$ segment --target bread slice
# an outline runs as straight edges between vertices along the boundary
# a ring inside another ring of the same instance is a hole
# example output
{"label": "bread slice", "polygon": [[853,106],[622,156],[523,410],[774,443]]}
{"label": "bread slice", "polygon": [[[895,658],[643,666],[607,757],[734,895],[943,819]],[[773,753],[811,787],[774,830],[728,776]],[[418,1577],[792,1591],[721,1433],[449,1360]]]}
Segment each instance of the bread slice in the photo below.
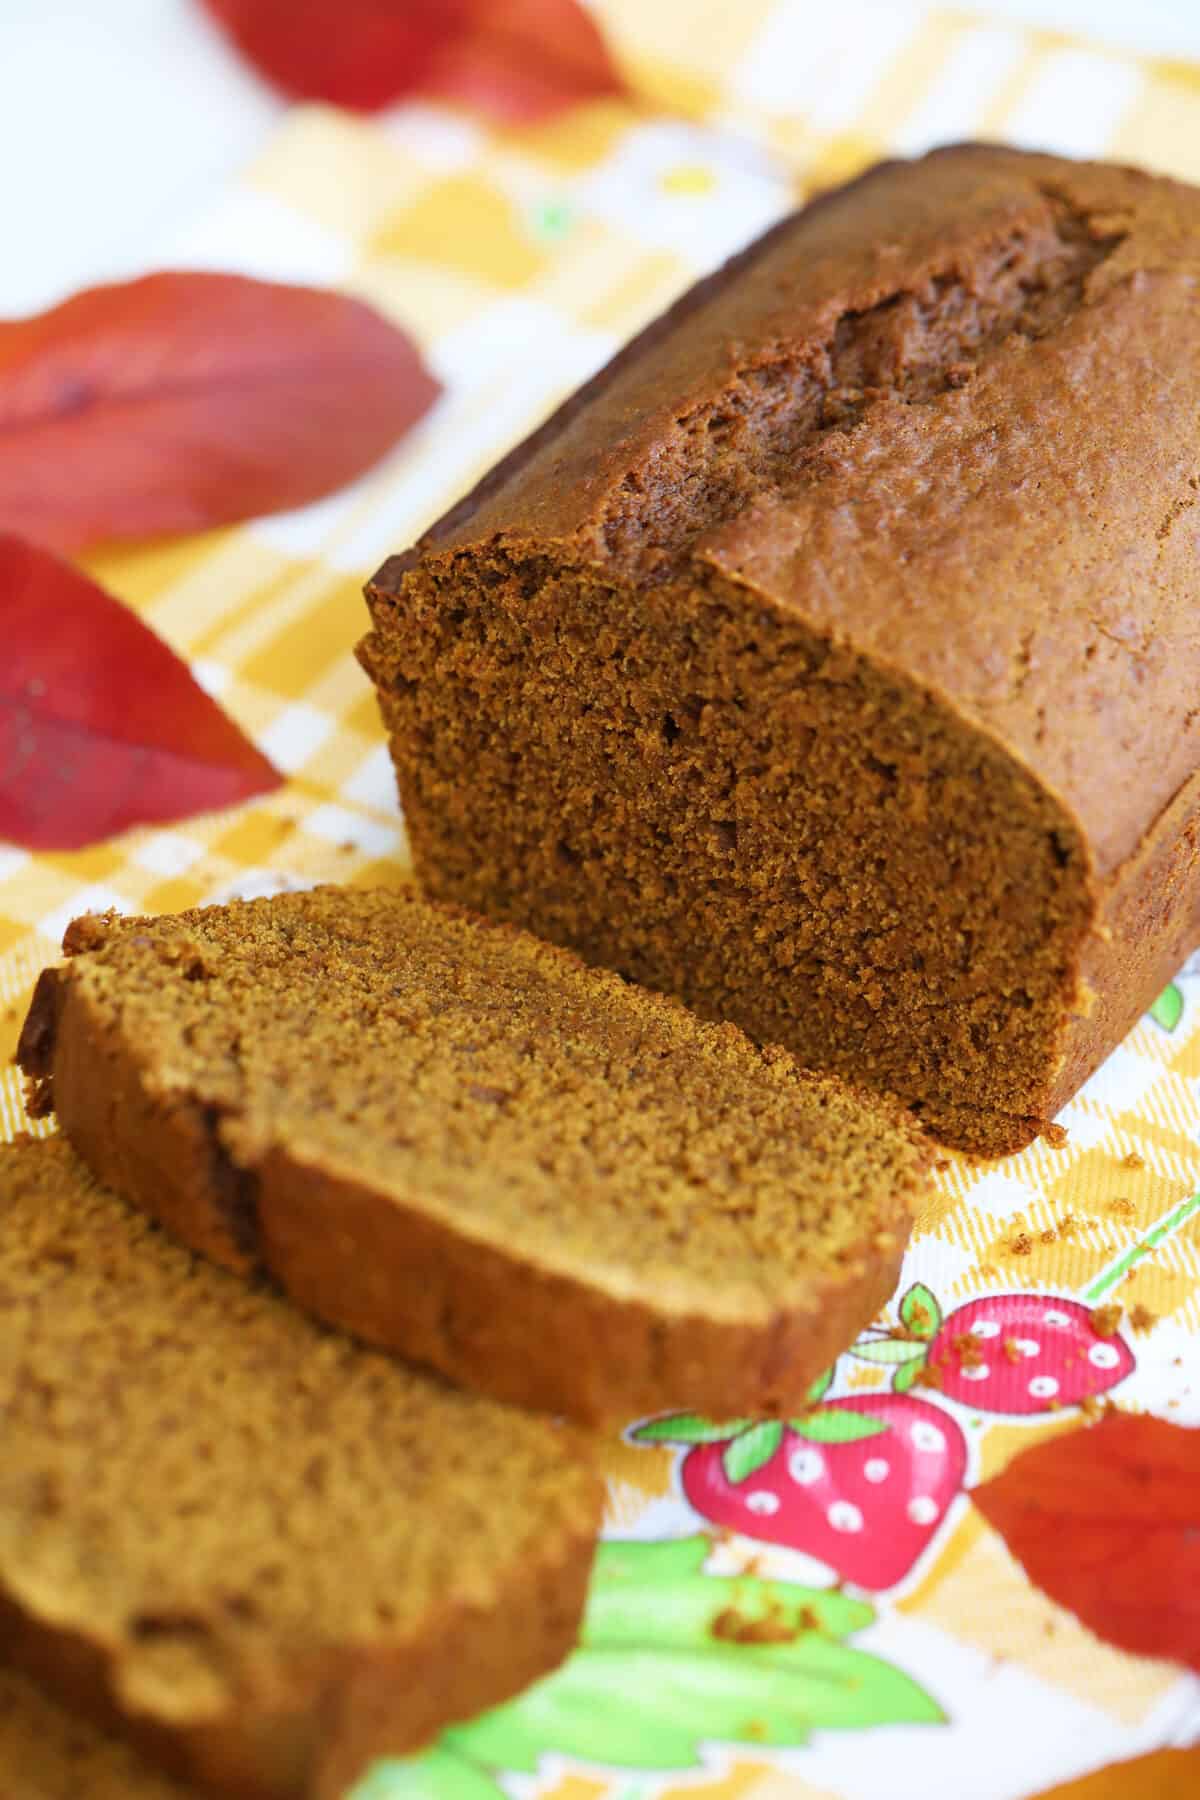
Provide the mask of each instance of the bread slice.
{"label": "bread slice", "polygon": [[570,1432],[450,1388],[310,1322],[274,1294],[230,1276],[177,1245],[152,1221],[94,1183],[62,1140],[0,1149],[0,1656],[109,1728],[119,1728],[179,1779],[244,1800],[338,1800],[374,1755],[417,1747],[447,1723],[507,1697],[556,1663],[571,1648],[585,1593],[602,1494],[599,1480]]}
{"label": "bread slice", "polygon": [[197,1800],[198,1789],[183,1785],[145,1761],[137,1752],[78,1714],[56,1703],[20,1672],[0,1666],[0,1777],[8,1778],[0,1787],[5,1800]]}
{"label": "bread slice", "polygon": [[637,989],[531,937],[401,893],[328,889],[150,920],[81,919],[67,933],[71,961],[42,978],[18,1054],[90,1166],[198,1248],[237,1270],[264,1268],[311,1311],[484,1392],[599,1423],[682,1403],[718,1416],[790,1408],[892,1292],[926,1160],[897,1113],[866,1103],[836,1081],[805,1075],[784,1052],[758,1049],[733,1027],[701,1023],[675,1002]]}

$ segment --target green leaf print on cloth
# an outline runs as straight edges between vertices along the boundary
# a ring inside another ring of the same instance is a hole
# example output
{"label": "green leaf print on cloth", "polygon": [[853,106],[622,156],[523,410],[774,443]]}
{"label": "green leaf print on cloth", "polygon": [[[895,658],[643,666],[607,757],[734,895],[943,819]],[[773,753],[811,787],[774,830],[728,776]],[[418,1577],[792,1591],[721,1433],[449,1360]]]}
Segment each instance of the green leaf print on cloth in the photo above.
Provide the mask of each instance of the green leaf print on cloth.
{"label": "green leaf print on cloth", "polygon": [[938,1705],[905,1673],[842,1640],[873,1622],[874,1611],[865,1600],[782,1581],[703,1573],[712,1540],[699,1534],[671,1542],[612,1541],[599,1546],[580,1646],[561,1668],[510,1702],[444,1734],[436,1748],[413,1760],[380,1764],[354,1793],[356,1800],[499,1800],[495,1777],[503,1771],[533,1775],[543,1754],[554,1751],[588,1763],[652,1771],[682,1771],[697,1766],[704,1742],[731,1742],[790,1749],[804,1745],[814,1731],[899,1723],[938,1723],[944,1718]]}
{"label": "green leaf print on cloth", "polygon": [[1167,1032],[1173,1032],[1179,1024],[1183,1011],[1183,993],[1176,983],[1171,983],[1162,991],[1149,1009],[1150,1017]]}

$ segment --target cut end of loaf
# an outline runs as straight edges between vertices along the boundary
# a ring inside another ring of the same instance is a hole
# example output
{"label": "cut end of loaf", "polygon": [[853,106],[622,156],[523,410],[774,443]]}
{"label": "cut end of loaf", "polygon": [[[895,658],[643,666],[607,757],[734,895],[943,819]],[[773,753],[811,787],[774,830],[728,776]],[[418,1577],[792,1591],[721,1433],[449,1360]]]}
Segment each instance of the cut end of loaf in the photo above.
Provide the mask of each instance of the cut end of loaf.
{"label": "cut end of loaf", "polygon": [[493,547],[413,573],[373,656],[416,863],[430,893],[515,922],[794,1053],[799,1062],[899,1096],[932,1136],[985,1155],[1005,1154],[1036,1136],[1075,997],[1074,969],[1095,910],[1088,851],[1072,818],[1012,756],[935,697],[710,572],[633,593],[620,582]]}

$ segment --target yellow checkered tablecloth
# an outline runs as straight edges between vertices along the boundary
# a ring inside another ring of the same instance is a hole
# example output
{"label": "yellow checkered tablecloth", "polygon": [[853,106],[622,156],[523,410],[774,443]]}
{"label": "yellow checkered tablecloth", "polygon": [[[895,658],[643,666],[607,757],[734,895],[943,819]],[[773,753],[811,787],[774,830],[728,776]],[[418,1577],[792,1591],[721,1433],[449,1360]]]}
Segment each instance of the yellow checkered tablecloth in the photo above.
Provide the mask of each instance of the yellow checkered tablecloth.
{"label": "yellow checkered tablecloth", "polygon": [[[412,329],[446,388],[439,405],[381,466],[349,490],[305,511],[186,539],[91,555],[88,568],[166,637],[290,779],[266,801],[73,853],[34,856],[0,845],[0,1005],[10,1048],[33,980],[76,913],[106,906],[153,912],[322,880],[374,883],[405,879],[407,849],[373,697],[351,654],[365,622],[360,583],[651,316],[810,189],[843,178],[877,156],[973,135],[1125,159],[1200,180],[1200,70],[1091,49],[1062,36],[893,0],[603,0],[597,7],[636,97],[591,105],[542,127],[495,133],[462,114],[413,104],[368,125],[323,109],[301,109],[214,211],[173,234],[169,261],[342,286],[371,300]],[[543,1800],[675,1800],[1009,1799],[1108,1760],[1200,1735],[1200,1681],[1107,1648],[1033,1591],[961,1495],[935,1546],[877,1606],[863,1641],[937,1698],[943,1724],[818,1733],[802,1752],[713,1744],[688,1774],[607,1773],[554,1753],[502,1791]],[[1130,1342],[1138,1360],[1120,1402],[1199,1423],[1200,1219],[1186,1204],[1200,1184],[1200,962],[1179,980],[1180,1017],[1144,1020],[1066,1113],[1067,1147],[1037,1146],[982,1173],[952,1161],[910,1255],[906,1279],[926,1282],[947,1311],[978,1293],[1046,1288],[1058,1294],[1141,1302],[1159,1323]],[[682,1497],[678,1451],[620,1443],[610,1449],[610,1524],[615,1534],[670,1538],[702,1524]],[[969,1480],[1000,1467],[1016,1449],[1076,1419],[1053,1411],[1022,1419],[960,1419],[969,1439]],[[882,1390],[886,1370],[843,1357],[834,1392]],[[25,1126],[16,1071],[0,1077],[0,1135]],[[793,1553],[744,1544],[758,1566],[797,1580]]]}

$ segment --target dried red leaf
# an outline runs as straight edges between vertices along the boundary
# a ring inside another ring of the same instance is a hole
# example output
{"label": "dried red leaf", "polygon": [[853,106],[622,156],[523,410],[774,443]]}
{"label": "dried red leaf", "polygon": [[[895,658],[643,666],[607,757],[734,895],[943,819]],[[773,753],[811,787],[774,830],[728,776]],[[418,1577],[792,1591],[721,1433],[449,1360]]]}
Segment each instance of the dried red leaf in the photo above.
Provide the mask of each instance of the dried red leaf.
{"label": "dried red leaf", "polygon": [[0,533],[0,837],[33,849],[75,849],[139,824],[162,823],[230,805],[281,785],[276,770],[194,680],[186,664],[135,615],[95,583],[45,550]]}
{"label": "dried red leaf", "polygon": [[1095,1426],[1059,1435],[1016,1456],[998,1476],[973,1490],[973,1500],[1036,1585],[1104,1639],[1136,1653],[1173,1659],[1200,1669],[1200,1430],[1183,1428],[1148,1416],[1112,1413]]}
{"label": "dried red leaf", "polygon": [[594,20],[576,0],[203,0],[211,15],[260,74],[288,94],[371,113],[406,95],[420,94],[465,102],[505,121],[535,120],[584,100],[624,91],[624,85]]}
{"label": "dried red leaf", "polygon": [[461,102],[503,122],[519,123],[543,118],[570,105],[623,92],[625,87],[594,20],[573,0],[473,0],[469,28],[447,41],[422,84],[422,91],[436,97]]}
{"label": "dried red leaf", "polygon": [[428,407],[439,390],[409,338],[362,302],[331,292],[208,273],[159,273],[133,282],[87,290],[40,316],[0,324],[0,527],[65,550],[91,541],[197,529],[307,503],[348,481],[376,461]]}

